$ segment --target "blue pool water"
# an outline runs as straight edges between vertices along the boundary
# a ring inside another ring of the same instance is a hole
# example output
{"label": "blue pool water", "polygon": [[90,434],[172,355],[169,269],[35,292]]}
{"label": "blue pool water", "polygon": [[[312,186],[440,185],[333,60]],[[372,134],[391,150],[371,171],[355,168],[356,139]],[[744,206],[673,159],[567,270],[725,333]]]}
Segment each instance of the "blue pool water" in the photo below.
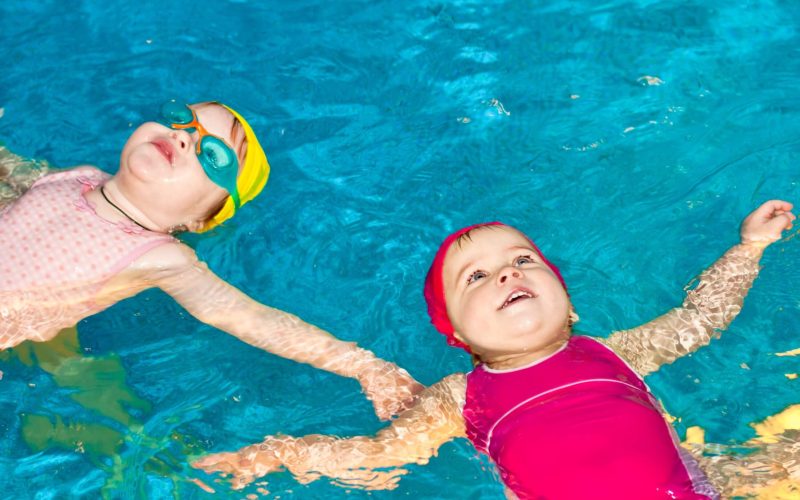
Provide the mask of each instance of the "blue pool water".
{"label": "blue pool water", "polygon": [[[293,313],[402,365],[426,385],[471,365],[465,354],[447,347],[427,322],[420,287],[432,253],[447,232],[472,222],[500,219],[528,231],[564,273],[581,320],[578,330],[600,335],[642,323],[681,303],[683,286],[737,240],[738,223],[756,205],[772,197],[799,202],[800,126],[800,7],[794,2],[661,1],[443,2],[306,2],[162,2],[143,0],[124,10],[114,2],[1,2],[0,140],[16,152],[64,167],[88,162],[114,172],[120,149],[135,124],[151,119],[165,98],[219,99],[242,111],[260,133],[274,170],[264,194],[225,227],[190,241],[216,273],[258,300]],[[370,433],[381,427],[354,382],[268,355],[194,320],[162,293],[153,290],[80,323],[81,377],[97,379],[91,399],[127,397],[126,417],[108,418],[75,401],[75,389],[59,383],[40,367],[16,358],[0,362],[0,488],[6,498],[163,498],[242,498],[220,486],[213,497],[185,479],[204,476],[186,467],[187,453],[235,449],[271,433]],[[647,379],[684,431],[687,425],[703,425],[711,442],[739,442],[751,436],[750,424],[797,401],[798,358],[773,355],[800,347],[800,239],[771,246],[742,314],[721,340]],[[337,489],[324,479],[303,487],[285,473],[270,478],[267,488],[275,498],[501,498],[502,490],[491,467],[463,441],[446,444],[428,466],[413,466],[394,492]],[[22,423],[57,419],[72,432],[108,443],[124,440],[115,451],[32,443]]]}

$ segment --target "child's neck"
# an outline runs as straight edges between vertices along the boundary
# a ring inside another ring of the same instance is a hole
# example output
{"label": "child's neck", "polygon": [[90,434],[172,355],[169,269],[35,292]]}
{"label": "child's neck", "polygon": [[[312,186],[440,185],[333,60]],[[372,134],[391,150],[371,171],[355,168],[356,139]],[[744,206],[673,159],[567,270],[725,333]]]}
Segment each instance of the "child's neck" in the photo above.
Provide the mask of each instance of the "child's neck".
{"label": "child's neck", "polygon": [[492,370],[511,370],[531,365],[548,357],[554,354],[564,347],[571,336],[569,332],[567,335],[539,349],[532,351],[518,352],[494,356],[489,360],[482,363]]}
{"label": "child's neck", "polygon": [[112,180],[100,185],[91,191],[87,192],[85,196],[92,204],[98,216],[113,222],[120,221],[126,221],[131,222],[147,230],[154,231],[159,231],[156,225],[148,218],[138,210],[125,198]]}

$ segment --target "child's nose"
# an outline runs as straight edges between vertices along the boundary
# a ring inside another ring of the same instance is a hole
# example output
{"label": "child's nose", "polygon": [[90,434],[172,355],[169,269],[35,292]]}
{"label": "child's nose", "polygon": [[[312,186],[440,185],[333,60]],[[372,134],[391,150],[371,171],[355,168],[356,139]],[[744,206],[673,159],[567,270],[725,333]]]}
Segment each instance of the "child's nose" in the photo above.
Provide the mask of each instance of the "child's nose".
{"label": "child's nose", "polygon": [[172,135],[181,151],[185,151],[189,149],[192,141],[191,136],[186,130],[173,130]]}
{"label": "child's nose", "polygon": [[498,275],[499,284],[503,284],[511,277],[518,279],[522,277],[522,273],[518,268],[512,267],[504,267]]}

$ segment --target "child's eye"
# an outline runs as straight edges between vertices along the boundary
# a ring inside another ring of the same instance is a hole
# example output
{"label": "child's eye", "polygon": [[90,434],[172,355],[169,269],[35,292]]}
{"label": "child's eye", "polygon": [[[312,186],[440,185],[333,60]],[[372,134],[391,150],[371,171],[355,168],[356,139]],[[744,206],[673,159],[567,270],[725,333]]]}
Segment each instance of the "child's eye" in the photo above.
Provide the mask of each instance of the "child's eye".
{"label": "child's eye", "polygon": [[518,266],[535,263],[534,262],[533,258],[529,255],[521,255],[523,256],[518,256],[514,261],[514,266]]}
{"label": "child's eye", "polygon": [[483,271],[475,271],[468,277],[467,282],[468,285],[473,283],[481,279],[486,277],[486,273]]}

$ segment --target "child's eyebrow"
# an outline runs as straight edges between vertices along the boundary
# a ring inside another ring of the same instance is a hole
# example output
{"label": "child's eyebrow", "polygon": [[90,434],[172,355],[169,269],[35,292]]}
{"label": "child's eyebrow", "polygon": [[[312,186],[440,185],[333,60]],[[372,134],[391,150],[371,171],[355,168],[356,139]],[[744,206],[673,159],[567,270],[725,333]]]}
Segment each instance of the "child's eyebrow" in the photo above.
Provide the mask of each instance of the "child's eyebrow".
{"label": "child's eyebrow", "polygon": [[512,246],[514,247],[510,247],[509,250],[522,250],[527,251],[534,252],[536,251],[532,248],[528,246]]}

